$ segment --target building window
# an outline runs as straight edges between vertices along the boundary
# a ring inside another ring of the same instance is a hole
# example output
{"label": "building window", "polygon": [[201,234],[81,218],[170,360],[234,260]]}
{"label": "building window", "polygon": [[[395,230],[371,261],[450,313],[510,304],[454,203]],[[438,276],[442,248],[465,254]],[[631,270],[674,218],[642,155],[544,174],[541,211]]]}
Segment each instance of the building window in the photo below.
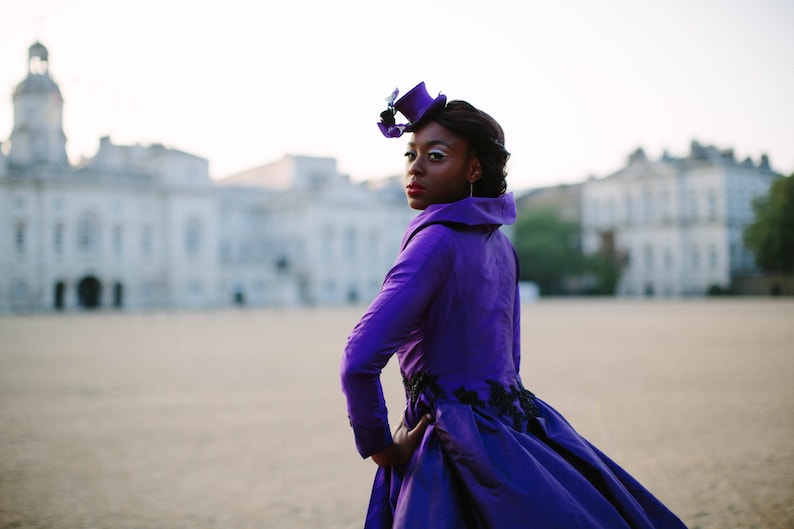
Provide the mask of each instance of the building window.
{"label": "building window", "polygon": [[116,257],[121,257],[123,254],[123,229],[121,225],[115,225],[113,231],[113,252]]}
{"label": "building window", "polygon": [[672,251],[669,247],[665,249],[664,258],[665,268],[670,271],[673,267],[673,258]]}
{"label": "building window", "polygon": [[719,262],[718,255],[718,251],[716,245],[711,244],[709,250],[709,265],[712,270],[717,270]]}
{"label": "building window", "polygon": [[324,229],[322,240],[322,255],[325,260],[330,263],[334,257],[334,253],[335,235],[333,227],[329,226]]}
{"label": "building window", "polygon": [[629,225],[633,222],[634,216],[634,205],[630,194],[626,196],[626,221]]}
{"label": "building window", "polygon": [[349,227],[345,233],[345,253],[348,259],[351,261],[355,259],[357,254],[357,235],[354,227]]}
{"label": "building window", "polygon": [[15,228],[15,232],[14,237],[16,253],[22,254],[25,252],[26,234],[26,227],[25,223],[20,221],[16,223]]}
{"label": "building window", "polygon": [[671,204],[670,193],[668,189],[663,190],[661,195],[660,216],[661,220],[666,221],[670,220],[670,214]]}
{"label": "building window", "polygon": [[141,299],[144,304],[150,304],[153,300],[153,292],[154,290],[152,282],[146,281],[141,284],[140,291],[140,295]]}
{"label": "building window", "polygon": [[707,193],[707,199],[708,215],[709,219],[713,220],[717,218],[718,208],[717,194],[715,190],[711,189]]}
{"label": "building window", "polygon": [[380,245],[380,233],[376,230],[373,229],[369,234],[369,240],[367,244],[367,249],[368,255],[376,259],[379,254],[378,249]]}
{"label": "building window", "polygon": [[597,226],[599,225],[600,221],[600,215],[599,202],[594,199],[591,205],[592,223]]}
{"label": "building window", "polygon": [[54,228],[53,239],[53,250],[56,255],[62,255],[63,251],[64,227],[62,223],[57,223]]}
{"label": "building window", "polygon": [[220,247],[220,256],[223,261],[229,261],[232,256],[232,247],[231,243],[227,240],[222,240]]}
{"label": "building window", "polygon": [[323,283],[323,288],[325,301],[332,303],[336,301],[336,282],[332,279],[325,279]]}
{"label": "building window", "polygon": [[[202,294],[202,283],[198,280],[194,279],[189,281],[187,287],[189,297],[194,300],[198,300]],[[242,292],[242,290],[239,291]]]}
{"label": "building window", "polygon": [[695,246],[693,246],[691,250],[692,269],[694,270],[698,270],[700,266],[700,256],[699,249]]}
{"label": "building window", "polygon": [[149,257],[152,252],[152,231],[150,226],[144,226],[142,231],[141,242],[141,252],[144,257]]}
{"label": "building window", "polygon": [[608,219],[609,226],[612,227],[616,224],[616,207],[615,202],[613,198],[609,198],[607,203]]}
{"label": "building window", "polygon": [[185,246],[186,254],[190,256],[198,256],[201,252],[201,240],[202,236],[201,231],[201,225],[197,218],[188,220],[185,230]]}
{"label": "building window", "polygon": [[697,195],[695,191],[691,191],[689,198],[689,215],[690,219],[695,220],[698,218]]}
{"label": "building window", "polygon": [[644,265],[646,270],[652,271],[654,267],[654,254],[652,246],[648,245],[644,249]]}
{"label": "building window", "polygon": [[82,216],[78,223],[78,231],[77,235],[78,247],[79,252],[85,255],[90,255],[97,252],[99,243],[99,228],[97,219],[93,214],[87,213]]}
{"label": "building window", "polygon": [[654,204],[654,197],[652,191],[649,189],[645,189],[643,196],[643,220],[646,222],[651,222],[655,219]]}
{"label": "building window", "polygon": [[13,296],[15,303],[23,303],[27,301],[29,296],[28,287],[25,282],[18,282],[14,285]]}

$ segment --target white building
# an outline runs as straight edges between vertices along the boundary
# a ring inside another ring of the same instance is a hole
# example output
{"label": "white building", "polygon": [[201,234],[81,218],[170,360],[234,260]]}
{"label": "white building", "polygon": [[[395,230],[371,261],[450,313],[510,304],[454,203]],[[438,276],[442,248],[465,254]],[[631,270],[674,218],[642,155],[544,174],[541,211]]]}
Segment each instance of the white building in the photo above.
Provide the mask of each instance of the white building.
{"label": "white building", "polygon": [[207,159],[159,145],[119,146],[102,137],[96,156],[73,168],[68,162],[62,122],[63,101],[60,90],[49,74],[47,49],[38,42],[29,48],[28,74],[13,93],[14,121],[10,141],[0,147],[0,311],[110,307],[135,309],[220,307],[235,304],[259,305],[328,304],[367,300],[373,296],[397,253],[400,237],[412,214],[404,201],[394,202],[338,173],[334,159],[287,156],[282,160],[215,183],[209,177]]}
{"label": "white building", "polygon": [[[338,173],[334,159],[286,155],[282,160],[225,178],[220,183],[220,227],[222,279],[225,291],[234,293],[235,300],[243,304],[248,298],[260,304],[279,305],[298,303],[328,305],[369,301],[378,292],[384,277],[396,257],[404,229],[415,213],[407,207],[401,186],[399,197],[351,183],[347,177]],[[236,195],[247,195],[245,208],[240,208],[241,201]]]}
{"label": "white building", "polygon": [[660,160],[650,161],[640,148],[632,155],[624,168],[602,179],[590,179],[582,184],[581,196],[583,247],[586,254],[613,249],[626,260],[617,294],[624,296],[668,296],[701,295],[711,288],[729,289],[735,278],[757,272],[752,254],[744,246],[742,236],[745,226],[753,220],[752,200],[767,193],[772,181],[779,176],[772,171],[765,156],[756,165],[750,158],[738,163],[731,151],[722,151],[693,142],[687,158],[673,158],[665,154]]}

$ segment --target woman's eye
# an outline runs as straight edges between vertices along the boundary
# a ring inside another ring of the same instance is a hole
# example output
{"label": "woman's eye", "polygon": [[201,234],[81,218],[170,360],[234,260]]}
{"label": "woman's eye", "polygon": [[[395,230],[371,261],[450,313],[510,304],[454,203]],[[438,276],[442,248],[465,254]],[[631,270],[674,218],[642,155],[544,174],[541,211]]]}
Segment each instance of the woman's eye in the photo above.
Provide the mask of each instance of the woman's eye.
{"label": "woman's eye", "polygon": [[433,160],[440,160],[444,158],[444,154],[439,152],[430,152],[428,155],[428,159]]}
{"label": "woman's eye", "polygon": [[409,160],[414,160],[416,156],[415,152],[409,151],[404,154],[404,156]]}

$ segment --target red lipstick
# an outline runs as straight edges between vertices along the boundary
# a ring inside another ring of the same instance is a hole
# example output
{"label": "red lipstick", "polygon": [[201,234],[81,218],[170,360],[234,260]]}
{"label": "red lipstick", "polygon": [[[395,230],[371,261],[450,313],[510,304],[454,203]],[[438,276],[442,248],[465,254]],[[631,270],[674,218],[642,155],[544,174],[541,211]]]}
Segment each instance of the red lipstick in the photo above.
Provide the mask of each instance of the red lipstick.
{"label": "red lipstick", "polygon": [[406,193],[410,196],[416,196],[422,193],[426,188],[415,182],[411,182],[406,187]]}

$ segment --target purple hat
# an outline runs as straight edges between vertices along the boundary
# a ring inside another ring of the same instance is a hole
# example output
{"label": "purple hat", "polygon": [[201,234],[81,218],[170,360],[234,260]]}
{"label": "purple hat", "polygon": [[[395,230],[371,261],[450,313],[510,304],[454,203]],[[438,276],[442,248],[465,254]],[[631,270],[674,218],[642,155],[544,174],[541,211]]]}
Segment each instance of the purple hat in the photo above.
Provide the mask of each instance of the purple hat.
{"label": "purple hat", "polygon": [[[387,99],[388,109],[381,113],[381,122],[377,124],[384,136],[388,138],[398,138],[406,131],[413,131],[412,127],[420,121],[424,116],[446,104],[446,95],[439,94],[434,100],[427,92],[424,82],[421,82],[402,97],[394,102],[400,91],[396,88]],[[397,110],[408,118],[409,124],[396,124],[394,117]]]}

